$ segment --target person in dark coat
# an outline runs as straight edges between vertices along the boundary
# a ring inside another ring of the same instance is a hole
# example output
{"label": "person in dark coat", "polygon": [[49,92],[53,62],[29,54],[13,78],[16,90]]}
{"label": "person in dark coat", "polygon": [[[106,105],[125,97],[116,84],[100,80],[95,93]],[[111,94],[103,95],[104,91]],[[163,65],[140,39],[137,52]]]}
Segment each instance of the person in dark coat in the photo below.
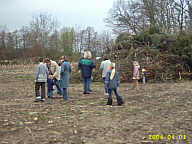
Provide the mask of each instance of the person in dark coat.
{"label": "person in dark coat", "polygon": [[71,69],[70,63],[68,61],[66,56],[65,55],[64,60],[61,65],[60,80],[60,85],[63,90],[62,93],[63,91],[63,100],[67,100],[68,99],[67,90],[68,86],[69,88],[69,81],[70,77]]}
{"label": "person in dark coat", "polygon": [[90,84],[92,73],[93,68],[97,67],[96,66],[96,65],[93,61],[92,59],[91,61],[91,52],[89,51],[85,51],[84,54],[84,58],[82,58],[79,62],[78,67],[81,71],[82,76],[84,81],[84,90],[83,94],[90,94],[89,87],[90,89]]}
{"label": "person in dark coat", "polygon": [[111,63],[111,65],[110,69],[107,73],[107,75],[105,81],[106,86],[108,89],[108,93],[109,93],[107,105],[112,105],[112,91],[114,91],[115,95],[116,96],[118,105],[122,105],[123,103],[123,101],[121,97],[117,91],[117,90],[118,85],[119,87],[120,81],[119,77],[118,72],[115,68],[115,63]]}

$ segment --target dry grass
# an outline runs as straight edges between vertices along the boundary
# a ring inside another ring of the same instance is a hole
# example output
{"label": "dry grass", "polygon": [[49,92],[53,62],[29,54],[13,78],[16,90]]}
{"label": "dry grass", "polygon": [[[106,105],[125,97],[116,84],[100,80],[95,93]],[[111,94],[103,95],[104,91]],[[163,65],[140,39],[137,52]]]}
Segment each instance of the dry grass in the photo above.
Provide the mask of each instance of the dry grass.
{"label": "dry grass", "polygon": [[[69,91],[69,101],[64,103],[58,95],[56,95],[57,98],[52,100],[48,99],[43,103],[34,103],[33,101],[35,97],[34,90],[34,85],[31,73],[23,71],[15,71],[13,70],[5,72],[0,72],[0,143],[3,144],[59,144],[79,144],[83,143],[88,144],[150,144],[154,143],[163,144],[168,144],[172,143],[177,144],[190,144],[192,141],[192,102],[191,98],[192,92],[192,82],[189,81],[180,83],[171,83],[151,84],[141,85],[139,91],[131,90],[132,84],[128,83],[121,84],[119,91],[126,103],[122,106],[116,106],[116,101],[114,98],[114,103],[112,107],[105,105],[107,99],[103,94],[103,83],[92,83],[93,94],[83,96],[82,91],[83,84],[71,84]],[[159,140],[155,139],[149,139],[151,135],[155,135],[158,139],[158,135],[164,135],[163,139]],[[167,135],[172,135],[172,139],[168,140]],[[178,135],[183,136],[182,140],[178,140]],[[184,140],[185,135],[187,140]]]}

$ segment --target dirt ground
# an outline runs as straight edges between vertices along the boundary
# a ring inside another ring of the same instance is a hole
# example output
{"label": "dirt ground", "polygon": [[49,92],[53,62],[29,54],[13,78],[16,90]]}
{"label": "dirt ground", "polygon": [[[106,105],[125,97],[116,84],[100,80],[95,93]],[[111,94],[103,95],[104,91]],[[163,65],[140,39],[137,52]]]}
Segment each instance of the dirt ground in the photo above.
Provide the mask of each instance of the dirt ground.
{"label": "dirt ground", "polygon": [[119,92],[126,103],[122,106],[117,106],[116,100],[114,96],[113,106],[106,106],[107,97],[103,95],[103,84],[98,82],[93,82],[91,87],[93,91],[90,95],[82,95],[83,84],[71,84],[69,90],[69,99],[66,103],[59,96],[55,94],[55,99],[48,99],[44,102],[33,102],[35,96],[34,89],[34,85],[31,73],[23,72],[16,72],[9,70],[11,71],[0,71],[0,144],[192,144],[192,82],[190,81],[175,83],[157,83],[142,85],[141,83],[139,91],[131,90],[132,84],[130,83],[124,83],[120,85]]}

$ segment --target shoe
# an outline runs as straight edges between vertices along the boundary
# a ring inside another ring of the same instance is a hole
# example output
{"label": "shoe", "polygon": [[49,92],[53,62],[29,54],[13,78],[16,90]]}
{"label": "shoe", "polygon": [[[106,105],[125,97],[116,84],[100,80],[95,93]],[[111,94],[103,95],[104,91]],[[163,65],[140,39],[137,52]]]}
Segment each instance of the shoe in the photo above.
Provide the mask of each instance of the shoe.
{"label": "shoe", "polygon": [[45,101],[45,100],[44,98],[39,101],[43,102]]}
{"label": "shoe", "polygon": [[90,94],[90,92],[85,92],[82,94]]}
{"label": "shoe", "polygon": [[40,99],[35,99],[34,102],[38,102],[42,100]]}
{"label": "shoe", "polygon": [[54,97],[49,97],[51,96],[47,97],[50,99],[54,99]]}
{"label": "shoe", "polygon": [[118,98],[120,99],[117,99],[118,106],[120,106],[125,103],[123,102],[122,98]]}
{"label": "shoe", "polygon": [[106,105],[112,105],[112,99],[108,99],[108,101]]}
{"label": "shoe", "polygon": [[104,92],[104,95],[107,96],[110,94]]}

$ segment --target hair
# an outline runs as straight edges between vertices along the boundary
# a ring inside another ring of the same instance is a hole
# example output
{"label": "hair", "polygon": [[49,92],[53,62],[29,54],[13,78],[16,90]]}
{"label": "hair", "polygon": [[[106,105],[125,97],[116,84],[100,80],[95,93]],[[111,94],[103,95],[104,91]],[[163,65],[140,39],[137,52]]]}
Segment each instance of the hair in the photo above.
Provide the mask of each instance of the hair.
{"label": "hair", "polygon": [[133,61],[133,65],[139,65],[138,61]]}
{"label": "hair", "polygon": [[39,58],[39,62],[43,62],[43,58],[41,58],[43,57]]}
{"label": "hair", "polygon": [[44,61],[46,63],[50,62],[50,59],[49,58],[45,58]]}
{"label": "hair", "polygon": [[108,56],[105,55],[104,58],[104,60],[108,60]]}
{"label": "hair", "polygon": [[111,63],[111,68],[115,68],[115,63]]}
{"label": "hair", "polygon": [[85,51],[84,54],[84,58],[91,59],[92,57],[92,55],[90,51]]}

